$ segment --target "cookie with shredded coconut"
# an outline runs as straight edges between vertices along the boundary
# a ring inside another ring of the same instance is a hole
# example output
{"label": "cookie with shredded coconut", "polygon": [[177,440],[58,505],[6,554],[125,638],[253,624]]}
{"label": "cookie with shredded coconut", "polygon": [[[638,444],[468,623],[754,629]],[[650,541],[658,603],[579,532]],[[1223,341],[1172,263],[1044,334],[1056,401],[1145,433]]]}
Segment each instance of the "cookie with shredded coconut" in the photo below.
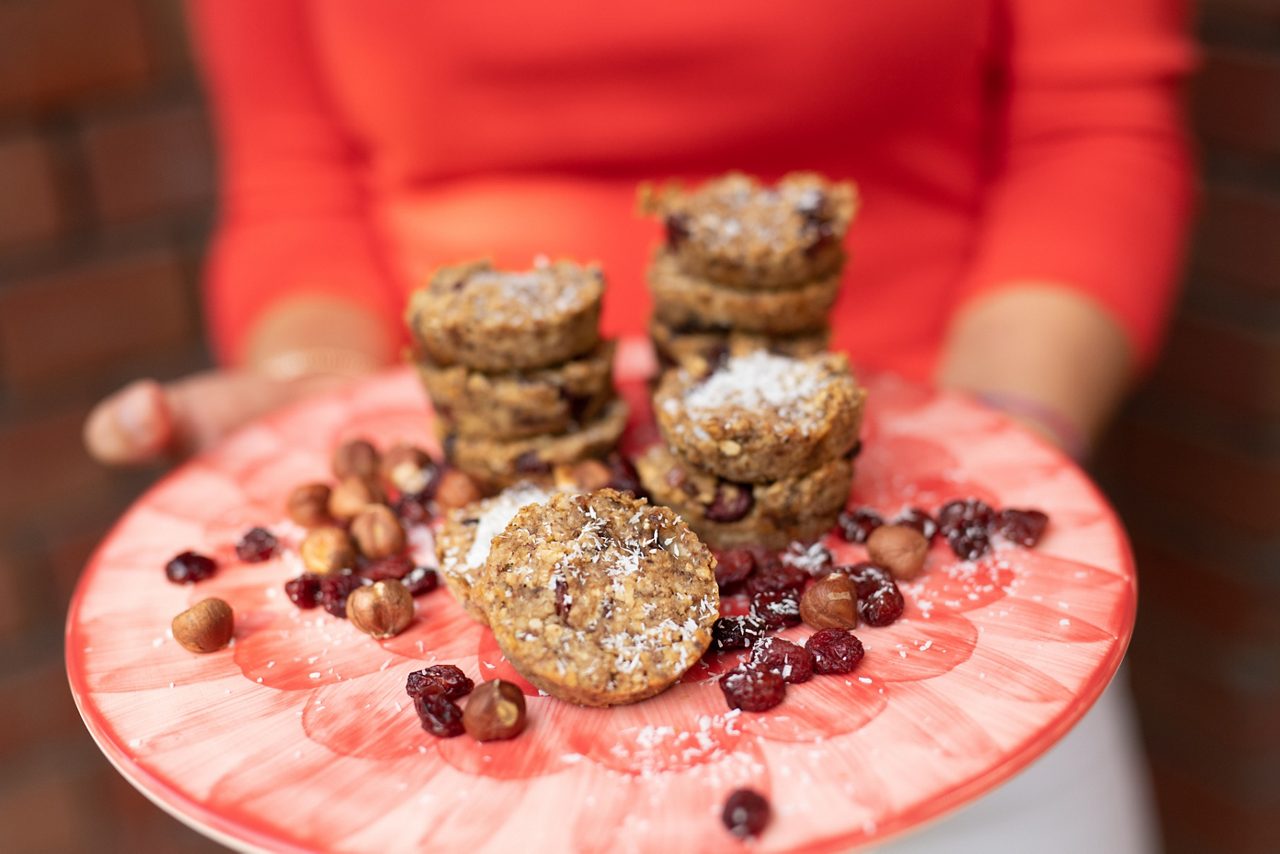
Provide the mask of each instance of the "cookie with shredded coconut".
{"label": "cookie with shredded coconut", "polygon": [[743,355],[759,350],[790,356],[804,356],[817,354],[826,350],[829,339],[829,328],[825,326],[786,335],[770,335],[747,332],[730,328],[692,324],[678,327],[667,324],[655,317],[650,322],[650,336],[659,359],[665,368],[681,366],[689,368],[696,373],[704,372],[727,357]]}
{"label": "cookie with shredded coconut", "polygon": [[503,656],[532,684],[553,696],[582,705],[605,706],[636,702],[664,691],[697,662],[711,643],[711,628],[720,610],[712,553],[674,512],[609,488],[582,495],[557,494],[545,503],[524,506],[493,541],[477,592]]}
{"label": "cookie with shredded coconut", "polygon": [[620,398],[613,398],[598,416],[574,430],[559,434],[545,434],[517,439],[503,440],[450,433],[447,424],[441,424],[442,442],[449,461],[470,476],[488,493],[525,480],[550,475],[554,467],[602,457],[615,448],[627,422],[628,408]]}
{"label": "cookie with shredded coconut", "polygon": [[640,192],[641,210],[662,218],[666,233],[666,249],[688,274],[739,289],[782,289],[837,272],[844,260],[842,244],[858,203],[855,186],[848,182],[830,182],[813,172],[794,172],[783,177],[776,185],[768,185],[742,173],[730,173],[689,191],[674,183],[658,189],[643,185]]}
{"label": "cookie with shredded coconut", "polygon": [[480,372],[461,365],[441,366],[424,357],[417,358],[415,364],[439,418],[452,430],[463,435],[497,439],[524,438],[540,434],[561,433],[577,428],[598,416],[613,397],[612,370],[614,342],[606,340],[586,355],[559,365],[530,371]]}
{"label": "cookie with shredded coconut", "polygon": [[486,622],[484,611],[474,599],[473,590],[486,563],[493,538],[503,532],[518,510],[530,504],[544,502],[552,495],[552,490],[536,484],[522,483],[509,488],[498,495],[449,512],[435,540],[435,545],[440,573],[447,587],[471,617],[481,622]]}
{"label": "cookie with shredded coconut", "polygon": [[530,370],[558,364],[591,351],[599,342],[598,323],[605,280],[600,268],[567,261],[549,262],[539,258],[531,269],[520,271],[496,270],[488,260],[441,268],[432,277],[428,285],[411,295],[405,317],[421,348],[439,365],[459,364],[481,371]]}
{"label": "cookie with shredded coconut", "polygon": [[720,550],[755,545],[778,549],[792,542],[816,539],[831,529],[851,490],[854,460],[839,456],[795,477],[760,483],[735,483],[690,465],[659,443],[638,457],[634,462],[642,485],[654,502],[674,509],[709,547]]}
{"label": "cookie with shredded coconut", "polygon": [[670,448],[691,465],[732,481],[753,483],[779,480],[800,475],[849,452],[857,444],[866,392],[855,382],[844,355],[830,354],[795,359],[759,351],[728,359],[707,376],[684,369],[666,372],[654,395],[654,412],[660,430]]}
{"label": "cookie with shredded coconut", "polygon": [[647,271],[648,282],[654,301],[654,315],[669,326],[721,326],[759,334],[790,335],[823,326],[839,291],[841,277],[837,271],[784,290],[744,290],[721,285],[685,272],[667,249],[657,251]]}

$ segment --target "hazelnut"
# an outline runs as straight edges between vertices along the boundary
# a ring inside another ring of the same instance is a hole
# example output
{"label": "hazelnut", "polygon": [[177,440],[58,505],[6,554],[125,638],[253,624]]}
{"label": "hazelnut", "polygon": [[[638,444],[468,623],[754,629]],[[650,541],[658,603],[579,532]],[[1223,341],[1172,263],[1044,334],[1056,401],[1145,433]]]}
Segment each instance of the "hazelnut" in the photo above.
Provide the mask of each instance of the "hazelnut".
{"label": "hazelnut", "polygon": [[193,653],[209,653],[224,648],[231,640],[234,628],[234,618],[231,606],[222,599],[208,597],[174,617],[171,624],[172,634],[181,646]]}
{"label": "hazelnut", "polygon": [[557,465],[553,471],[555,485],[560,489],[585,492],[591,492],[606,487],[613,479],[613,474],[609,467],[599,460],[589,459],[572,464]]}
{"label": "hazelnut", "polygon": [[463,712],[463,724],[467,733],[477,741],[488,741],[514,738],[522,732],[526,723],[525,703],[523,693],[515,684],[501,680],[483,682],[471,693]]}
{"label": "hazelnut", "polygon": [[418,447],[406,444],[398,444],[392,448],[382,457],[381,472],[383,479],[401,493],[415,494],[424,492],[432,482],[436,471],[435,464],[429,455]]}
{"label": "hazelnut", "polygon": [[402,632],[413,620],[415,611],[412,594],[402,582],[394,579],[386,579],[351,591],[346,602],[346,614],[351,623],[359,630],[375,638],[382,639],[389,638]]}
{"label": "hazelnut", "polygon": [[358,476],[352,475],[343,480],[331,493],[328,506],[329,512],[336,519],[345,521],[353,518],[368,505],[385,503],[385,497],[380,488],[370,481]]}
{"label": "hazelnut", "polygon": [[889,570],[895,580],[908,581],[917,577],[923,568],[929,548],[928,540],[915,528],[904,525],[885,525],[876,529],[869,537],[866,544],[871,561]]}
{"label": "hazelnut", "polygon": [[851,629],[857,626],[857,597],[856,586],[850,577],[841,573],[834,573],[816,581],[805,590],[800,601],[800,616],[804,623],[818,630],[832,628]]}
{"label": "hazelnut", "polygon": [[342,528],[327,526],[311,530],[300,545],[301,558],[308,572],[320,575],[330,575],[345,569],[355,568],[356,558],[354,547],[350,537]]}
{"label": "hazelnut", "polygon": [[371,481],[378,476],[380,465],[380,456],[375,447],[366,439],[355,439],[343,443],[334,450],[331,460],[332,470],[337,480],[343,480],[354,475]]}
{"label": "hazelnut", "polygon": [[314,528],[332,523],[328,508],[331,490],[328,485],[321,483],[310,483],[298,486],[292,490],[287,499],[286,507],[288,515],[294,522],[303,527]]}
{"label": "hazelnut", "polygon": [[482,494],[472,479],[462,471],[455,469],[447,469],[441,476],[436,492],[435,498],[437,505],[442,512],[466,506],[480,499]]}
{"label": "hazelnut", "polygon": [[350,532],[361,554],[370,559],[379,559],[400,553],[405,549],[406,543],[405,533],[398,518],[392,510],[384,505],[375,504],[365,507],[352,521]]}

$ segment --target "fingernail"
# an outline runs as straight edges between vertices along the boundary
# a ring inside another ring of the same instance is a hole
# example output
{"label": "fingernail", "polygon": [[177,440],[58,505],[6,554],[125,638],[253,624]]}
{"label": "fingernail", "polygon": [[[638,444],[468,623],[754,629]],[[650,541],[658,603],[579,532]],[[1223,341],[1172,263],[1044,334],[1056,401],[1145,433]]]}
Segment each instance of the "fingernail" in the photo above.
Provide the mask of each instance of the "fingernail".
{"label": "fingernail", "polygon": [[115,408],[115,420],[122,437],[137,450],[153,447],[157,440],[157,427],[156,396],[154,387],[148,383],[137,383],[122,391],[116,401]]}

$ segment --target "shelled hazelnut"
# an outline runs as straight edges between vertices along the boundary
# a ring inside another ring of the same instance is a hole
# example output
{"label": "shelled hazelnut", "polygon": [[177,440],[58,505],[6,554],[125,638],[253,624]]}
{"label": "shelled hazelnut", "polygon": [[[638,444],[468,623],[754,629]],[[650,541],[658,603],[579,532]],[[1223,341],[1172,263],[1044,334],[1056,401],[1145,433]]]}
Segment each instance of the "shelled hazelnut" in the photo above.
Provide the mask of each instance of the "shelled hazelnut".
{"label": "shelled hazelnut", "polygon": [[406,545],[406,537],[400,521],[389,507],[379,504],[373,504],[366,507],[353,519],[350,531],[358,549],[365,557],[375,560],[397,554],[403,551]]}
{"label": "shelled hazelnut", "polygon": [[474,689],[463,711],[463,724],[466,731],[472,738],[481,742],[514,738],[522,732],[526,724],[526,712],[523,692],[514,684],[500,679],[483,683]]}
{"label": "shelled hazelnut", "polygon": [[462,471],[452,468],[443,472],[440,478],[435,497],[437,505],[442,512],[466,506],[482,498],[480,491],[472,479]]}
{"label": "shelled hazelnut", "polygon": [[331,525],[311,530],[302,542],[299,549],[302,560],[308,572],[319,575],[327,575],[355,567],[356,561],[355,549],[350,536],[342,529]]}
{"label": "shelled hazelnut", "polygon": [[385,503],[385,496],[377,485],[357,475],[351,475],[340,482],[330,495],[328,509],[331,516],[342,521],[350,520],[360,513],[366,506]]}
{"label": "shelled hazelnut", "polygon": [[401,443],[393,447],[382,457],[381,472],[383,479],[401,493],[416,494],[426,491],[434,479],[436,472],[435,463],[426,452],[415,446]]}
{"label": "shelled hazelnut", "polygon": [[412,595],[402,582],[392,579],[387,579],[351,591],[346,601],[346,616],[357,629],[375,638],[382,639],[393,637],[403,631],[412,622],[414,615],[414,605]]}
{"label": "shelled hazelnut", "polygon": [[923,569],[929,547],[928,540],[914,527],[897,524],[880,526],[868,537],[866,545],[871,561],[889,570],[895,580],[908,581],[917,577]]}
{"label": "shelled hazelnut", "polygon": [[234,618],[231,606],[222,599],[210,598],[201,601],[174,617],[171,624],[172,633],[176,641],[187,650],[196,653],[209,653],[224,648],[231,640],[234,630]]}
{"label": "shelled hazelnut", "polygon": [[295,487],[289,494],[286,504],[287,513],[292,521],[305,528],[313,528],[331,524],[332,520],[328,508],[331,490],[326,483],[307,483]]}
{"label": "shelled hazelnut", "polygon": [[846,574],[836,572],[816,581],[805,590],[800,599],[800,616],[804,623],[818,630],[830,628],[853,629],[857,623],[857,596],[856,585]]}
{"label": "shelled hazelnut", "polygon": [[380,465],[380,456],[375,447],[366,439],[354,439],[343,443],[334,450],[331,460],[332,471],[339,481],[355,475],[370,481],[378,476]]}

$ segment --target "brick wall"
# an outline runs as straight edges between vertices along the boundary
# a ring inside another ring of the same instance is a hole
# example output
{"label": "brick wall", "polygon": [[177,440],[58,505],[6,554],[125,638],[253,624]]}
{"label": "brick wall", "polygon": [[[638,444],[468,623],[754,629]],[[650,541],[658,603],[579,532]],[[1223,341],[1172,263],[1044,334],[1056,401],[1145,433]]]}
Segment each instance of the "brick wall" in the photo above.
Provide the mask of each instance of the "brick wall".
{"label": "brick wall", "polygon": [[1130,660],[1170,852],[1274,851],[1280,839],[1280,4],[1271,0],[1204,0],[1200,24],[1205,62],[1193,89],[1194,116],[1204,164],[1203,201],[1183,299],[1164,358],[1155,375],[1127,409],[1098,458],[1098,472],[1128,524],[1139,560],[1141,591],[1139,623]]}
{"label": "brick wall", "polygon": [[[0,699],[0,822],[6,851],[215,849],[150,805],[109,768],[83,731],[66,688],[61,655],[61,623],[76,574],[104,529],[156,473],[112,474],[91,464],[80,449],[79,426],[94,400],[136,375],[174,376],[208,363],[201,339],[196,282],[210,219],[212,168],[207,125],[174,0],[3,0],[0,4]],[[1280,3],[1269,0],[1205,0],[1201,24],[1207,63],[1196,84],[1196,120],[1206,159],[1207,185],[1185,296],[1165,359],[1100,450],[1097,470],[1131,527],[1142,570],[1142,609],[1131,660],[1171,852],[1269,851],[1280,836],[1280,491]]]}

